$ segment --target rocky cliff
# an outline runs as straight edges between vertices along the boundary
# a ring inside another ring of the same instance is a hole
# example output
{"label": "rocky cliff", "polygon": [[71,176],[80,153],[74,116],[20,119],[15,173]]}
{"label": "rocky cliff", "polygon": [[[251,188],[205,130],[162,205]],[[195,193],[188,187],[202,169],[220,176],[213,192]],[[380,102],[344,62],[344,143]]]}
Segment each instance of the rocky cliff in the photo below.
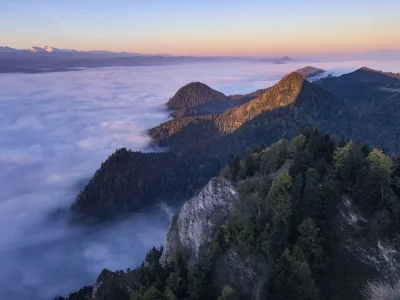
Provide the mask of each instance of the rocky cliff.
{"label": "rocky cliff", "polygon": [[366,216],[354,205],[352,200],[348,197],[344,196],[338,207],[338,213],[336,220],[340,233],[337,235],[341,236],[341,245],[359,261],[374,268],[378,273],[379,271],[381,277],[392,280],[400,281],[400,256],[393,242],[384,239],[378,236],[374,236],[367,238],[363,237],[362,233],[365,231],[371,220]]}
{"label": "rocky cliff", "polygon": [[234,156],[219,177],[211,179],[198,194],[185,203],[180,212],[171,223],[164,248],[150,250],[141,266],[134,270],[111,272],[105,270],[100,275],[93,290],[95,300],[163,299],[217,299],[227,287],[231,293],[237,293],[244,299],[256,300],[260,299],[359,300],[364,298],[360,292],[371,279],[382,278],[391,283],[399,280],[400,260],[398,240],[400,224],[400,165],[378,149],[371,150],[356,142],[345,142],[324,134],[315,129],[306,129],[291,141],[282,139],[270,147],[259,146],[243,160]]}
{"label": "rocky cliff", "polygon": [[[227,219],[232,217],[238,210],[239,198],[239,193],[234,185],[228,179],[221,177],[217,177],[212,179],[197,195],[184,204],[178,216],[175,216],[169,228],[163,253],[160,259],[161,264],[165,265],[172,262],[176,256],[177,251],[184,250],[188,257],[189,265],[193,266],[197,263],[201,263],[201,259],[212,238],[224,223]],[[258,299],[262,284],[261,267],[263,264],[260,259],[253,255],[248,255],[239,247],[234,246],[226,249],[218,258],[215,262],[215,267],[212,273],[212,278],[213,286],[216,290],[220,290],[226,285],[233,286],[249,299]]]}
{"label": "rocky cliff", "polygon": [[[360,289],[371,279],[379,277],[388,280],[399,280],[400,264],[400,256],[396,245],[390,234],[383,234],[383,226],[379,230],[379,234],[374,233],[377,213],[370,213],[360,201],[353,201],[348,189],[339,187],[349,183],[338,177],[333,185],[326,177],[320,184],[315,183],[319,180],[317,170],[311,167],[303,175],[293,176],[304,167],[304,155],[309,155],[310,151],[324,151],[335,160],[339,159],[338,153],[346,148],[318,150],[314,147],[321,147],[320,141],[327,138],[317,133],[312,137],[299,136],[289,147],[283,142],[254,154],[237,165],[239,179],[232,181],[219,177],[213,179],[194,197],[187,202],[171,224],[163,253],[160,260],[163,265],[173,262],[177,251],[184,250],[187,255],[189,267],[206,264],[202,258],[207,255],[210,247],[215,247],[216,235],[220,248],[217,254],[213,256],[209,284],[217,292],[227,285],[231,286],[247,299],[262,299],[266,293],[276,294],[275,286],[281,284],[279,276],[287,277],[292,288],[297,276],[300,281],[309,276],[308,282],[310,290],[316,290],[311,299],[320,299],[318,293],[330,299],[361,299]],[[280,222],[287,216],[290,223],[302,216],[312,215],[314,219],[307,217],[293,229],[292,234],[297,236],[297,242],[292,246],[280,242],[285,233]],[[259,166],[270,166],[271,160],[276,161],[278,157],[270,156],[271,151],[280,153],[279,164],[265,169]],[[331,168],[324,176],[339,176],[336,169]],[[281,250],[287,248],[282,256],[274,256],[274,249]],[[292,150],[300,146],[295,152],[277,151],[281,146]],[[330,162],[334,168],[340,167],[340,162]],[[306,266],[298,263],[307,256]],[[373,155],[382,155],[375,151],[366,158],[371,159]],[[268,186],[269,192],[263,193],[263,186]],[[277,220],[278,226],[274,224],[275,215],[279,216]],[[375,188],[371,187],[369,193],[375,193]],[[260,168],[259,173],[254,173],[254,168]],[[310,160],[307,164],[314,165],[314,160]],[[312,211],[322,209],[321,214]],[[364,174],[363,181],[370,177]],[[291,202],[286,207],[285,199]],[[371,168],[366,160],[366,168]],[[313,201],[312,206],[306,201]],[[235,169],[233,162],[231,171]]]}
{"label": "rocky cliff", "polygon": [[167,235],[167,239],[161,259],[162,264],[170,262],[174,255],[174,252],[180,247],[184,247],[192,264],[196,263],[200,257],[202,248],[209,242],[212,236],[223,222],[227,218],[236,211],[235,205],[239,199],[238,193],[234,185],[227,179],[221,177],[217,177],[210,180],[210,182],[201,190],[199,194],[185,203],[177,217],[175,217],[169,228]]}

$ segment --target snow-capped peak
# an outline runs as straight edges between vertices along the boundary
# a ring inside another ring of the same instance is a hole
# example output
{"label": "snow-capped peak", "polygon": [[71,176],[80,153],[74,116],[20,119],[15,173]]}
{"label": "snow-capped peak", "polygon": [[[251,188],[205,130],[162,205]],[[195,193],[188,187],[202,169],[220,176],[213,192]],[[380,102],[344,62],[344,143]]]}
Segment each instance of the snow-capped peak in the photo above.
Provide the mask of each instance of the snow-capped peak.
{"label": "snow-capped peak", "polygon": [[34,46],[29,49],[30,52],[46,52],[50,53],[53,52],[57,52],[61,51],[60,49],[49,47],[51,46]]}
{"label": "snow-capped peak", "polygon": [[38,53],[43,53],[41,54],[50,53],[57,53],[61,55],[65,53],[69,55],[77,54],[90,55],[90,54],[95,55],[112,55],[116,56],[120,55],[125,56],[141,56],[146,54],[142,54],[133,52],[115,52],[103,50],[88,50],[88,51],[69,49],[61,49],[48,46],[36,46],[36,45],[28,49],[17,49],[11,48],[7,46],[0,46],[0,53],[33,53],[31,54]]}

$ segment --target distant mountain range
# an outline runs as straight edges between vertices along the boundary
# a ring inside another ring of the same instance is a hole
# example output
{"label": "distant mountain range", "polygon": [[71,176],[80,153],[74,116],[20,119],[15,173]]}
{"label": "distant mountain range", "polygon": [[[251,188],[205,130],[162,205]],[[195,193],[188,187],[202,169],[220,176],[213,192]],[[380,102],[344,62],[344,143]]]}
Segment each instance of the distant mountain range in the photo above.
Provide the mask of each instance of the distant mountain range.
{"label": "distant mountain range", "polygon": [[[35,45],[27,49],[19,49],[13,48],[6,46],[0,46],[0,53],[11,53],[18,54],[16,53],[25,54],[29,53],[42,54],[99,54],[117,56],[158,56],[169,57],[172,55],[164,54],[147,54],[143,53],[133,52],[120,51],[116,52],[104,50],[84,50],[66,49],[62,49],[49,46],[48,45],[40,46]],[[283,63],[292,61],[292,58],[285,56],[284,57],[266,58],[259,58],[258,61],[277,63]],[[236,59],[247,57],[230,57]],[[185,57],[190,57],[188,56],[182,56]],[[178,55],[174,57],[179,57]]]}
{"label": "distant mountain range", "polygon": [[41,73],[80,70],[82,68],[91,68],[121,66],[150,66],[210,62],[223,62],[240,61],[264,63],[275,63],[279,64],[291,61],[290,57],[272,58],[267,59],[246,57],[211,57],[189,56],[172,56],[165,54],[146,54],[130,52],[115,52],[99,50],[82,51],[71,49],[61,49],[49,46],[34,46],[28,49],[17,49],[6,46],[0,47],[0,73]]}
{"label": "distant mountain range", "polygon": [[285,64],[285,63],[293,61],[290,57],[286,56],[279,58],[269,58],[262,60],[265,62],[272,62],[274,64]]}
{"label": "distant mountain range", "polygon": [[[89,50],[87,51],[71,49],[61,49],[53,47],[46,45],[42,46],[38,46],[34,45],[28,49],[19,49],[13,48],[6,46],[0,46],[0,53],[22,53],[20,54],[34,53],[38,54],[43,53],[47,53],[70,54],[107,54],[111,55],[132,56],[153,56],[155,55],[137,53],[133,52],[116,52],[101,50]],[[161,56],[167,56],[166,54]]]}

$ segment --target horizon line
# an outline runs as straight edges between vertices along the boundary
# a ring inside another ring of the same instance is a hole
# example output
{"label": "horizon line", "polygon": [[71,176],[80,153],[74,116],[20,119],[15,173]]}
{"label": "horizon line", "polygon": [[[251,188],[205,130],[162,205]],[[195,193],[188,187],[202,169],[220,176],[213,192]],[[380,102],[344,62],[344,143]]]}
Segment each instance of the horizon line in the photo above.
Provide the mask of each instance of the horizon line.
{"label": "horizon line", "polygon": [[[344,51],[320,53],[316,53],[282,54],[216,54],[179,54],[161,53],[141,52],[125,50],[120,50],[116,51],[104,49],[105,48],[92,49],[64,48],[47,45],[37,46],[40,44],[36,44],[36,45],[24,48],[18,48],[7,45],[1,46],[0,47],[7,47],[15,50],[22,51],[29,51],[31,48],[38,47],[42,48],[47,47],[64,51],[89,52],[99,51],[100,52],[105,52],[121,54],[125,53],[130,54],[136,54],[152,56],[164,56],[187,57],[221,57],[256,58],[282,58],[287,57],[292,58],[299,57],[320,56],[324,57],[329,56],[361,55],[370,54],[376,54],[380,52],[399,52],[400,55],[400,49],[379,49],[359,51]],[[50,54],[53,52],[48,52],[46,53]]]}

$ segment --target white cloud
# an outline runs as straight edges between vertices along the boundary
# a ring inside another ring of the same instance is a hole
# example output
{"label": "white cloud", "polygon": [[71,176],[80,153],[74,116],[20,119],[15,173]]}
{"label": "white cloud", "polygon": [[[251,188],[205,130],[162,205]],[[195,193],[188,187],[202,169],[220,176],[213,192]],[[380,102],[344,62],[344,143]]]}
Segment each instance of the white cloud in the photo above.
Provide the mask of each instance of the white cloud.
{"label": "white cloud", "polygon": [[[0,299],[49,299],[57,294],[66,294],[84,285],[92,284],[102,268],[119,269],[133,268],[142,261],[147,250],[152,246],[159,246],[163,241],[170,217],[160,213],[156,215],[134,215],[130,219],[105,226],[92,228],[70,225],[64,220],[51,218],[52,213],[59,207],[69,208],[78,191],[100,165],[116,148],[125,147],[139,150],[144,149],[149,141],[146,130],[166,120],[169,116],[162,106],[181,86],[192,81],[201,81],[227,94],[246,93],[272,85],[285,74],[305,65],[304,63],[283,65],[239,63],[223,63],[152,67],[116,68],[93,69],[75,72],[29,75],[25,74],[0,75],[0,171],[0,254]],[[363,66],[363,62],[342,64],[320,64],[325,68],[337,67],[337,72]]]}

